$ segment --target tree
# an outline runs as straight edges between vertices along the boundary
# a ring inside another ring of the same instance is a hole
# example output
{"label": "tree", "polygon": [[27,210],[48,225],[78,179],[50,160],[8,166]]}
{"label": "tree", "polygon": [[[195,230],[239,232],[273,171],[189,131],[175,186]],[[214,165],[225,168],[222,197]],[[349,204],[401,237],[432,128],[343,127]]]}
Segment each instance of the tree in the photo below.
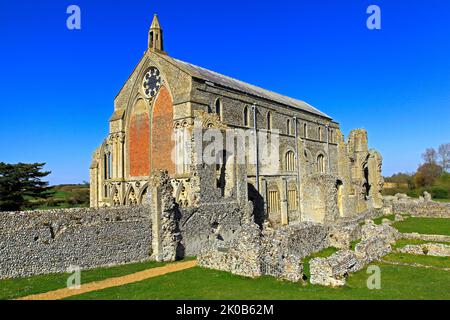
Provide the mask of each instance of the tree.
{"label": "tree", "polygon": [[424,159],[425,164],[436,164],[437,160],[437,154],[436,150],[432,148],[428,148],[422,155],[423,161]]}
{"label": "tree", "polygon": [[0,211],[14,211],[23,210],[29,202],[28,198],[38,198],[45,199],[51,196],[52,194],[48,187],[48,183],[40,180],[48,175],[52,172],[42,170],[45,163],[40,163],[26,164],[22,163],[14,164],[8,164],[1,162],[0,165]]}
{"label": "tree", "polygon": [[446,143],[439,146],[438,153],[440,161],[440,165],[442,166],[444,170],[450,170],[450,143]]}
{"label": "tree", "polygon": [[425,163],[419,167],[413,179],[416,187],[421,187],[432,186],[436,180],[436,179],[440,177],[443,172],[443,168],[435,163]]}

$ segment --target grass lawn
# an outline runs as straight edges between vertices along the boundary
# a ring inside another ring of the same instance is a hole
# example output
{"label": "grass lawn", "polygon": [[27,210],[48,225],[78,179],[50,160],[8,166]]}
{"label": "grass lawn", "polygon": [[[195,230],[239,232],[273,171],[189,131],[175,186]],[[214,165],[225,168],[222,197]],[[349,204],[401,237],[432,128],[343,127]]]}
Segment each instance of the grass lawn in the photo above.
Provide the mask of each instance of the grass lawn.
{"label": "grass lawn", "polygon": [[450,243],[442,242],[438,242],[428,241],[417,239],[399,239],[393,247],[393,249],[396,249],[405,247],[407,245],[419,245],[431,243],[440,243],[449,245]]}
{"label": "grass lawn", "polygon": [[[36,276],[27,278],[0,280],[0,300],[8,300],[33,294],[42,293],[66,287],[66,282],[70,274],[63,274],[56,274]],[[83,271],[81,273],[81,283],[86,283],[130,274],[151,268],[163,266],[165,263],[147,262],[136,263],[106,268],[102,268]]]}
{"label": "grass lawn", "polygon": [[419,218],[411,217],[404,221],[394,223],[393,226],[401,232],[404,233],[411,233],[416,232],[422,234],[447,235],[450,236],[450,219],[442,218]]}
{"label": "grass lawn", "polygon": [[139,300],[148,299],[173,299],[177,300],[188,299],[197,299],[204,300],[208,299],[245,300],[253,299],[257,300],[272,299],[302,300],[315,299],[327,300],[344,299],[441,299],[450,300],[450,272],[446,271],[400,266],[394,266],[380,263],[382,290],[368,290],[366,284],[368,276],[365,269],[350,275],[347,285],[341,288],[331,288],[280,281],[270,277],[263,277],[256,279],[246,278],[219,271],[204,269],[198,267],[135,283],[114,288],[110,288],[73,297],[70,299],[135,299]]}
{"label": "grass lawn", "polygon": [[445,203],[450,203],[450,199],[432,199],[435,201]]}
{"label": "grass lawn", "polygon": [[393,221],[395,220],[395,216],[393,213],[392,215],[384,216],[377,218],[373,220],[375,224],[379,225],[382,224],[382,220],[385,219],[387,219]]}
{"label": "grass lawn", "polygon": [[[414,263],[423,265],[428,266],[440,268],[450,268],[450,257],[439,257],[423,255],[416,255],[400,253],[391,253],[383,258],[383,260],[395,262],[407,263],[410,264]],[[449,289],[450,291],[450,286]]]}

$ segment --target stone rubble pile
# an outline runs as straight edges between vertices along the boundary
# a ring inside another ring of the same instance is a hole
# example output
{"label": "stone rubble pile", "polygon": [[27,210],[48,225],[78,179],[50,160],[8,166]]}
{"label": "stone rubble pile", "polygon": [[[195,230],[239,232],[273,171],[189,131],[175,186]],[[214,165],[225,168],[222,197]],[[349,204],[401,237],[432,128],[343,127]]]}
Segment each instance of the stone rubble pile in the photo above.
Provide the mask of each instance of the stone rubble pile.
{"label": "stone rubble pile", "polygon": [[310,261],[310,272],[311,276],[310,281],[313,284],[328,286],[341,286],[345,285],[346,279],[349,274],[360,270],[368,264],[388,254],[392,251],[391,244],[394,244],[396,240],[400,238],[398,231],[387,225],[375,225],[372,220],[367,220],[365,225],[361,229],[361,242],[357,244],[354,252],[349,250],[341,250],[326,258],[315,258]]}

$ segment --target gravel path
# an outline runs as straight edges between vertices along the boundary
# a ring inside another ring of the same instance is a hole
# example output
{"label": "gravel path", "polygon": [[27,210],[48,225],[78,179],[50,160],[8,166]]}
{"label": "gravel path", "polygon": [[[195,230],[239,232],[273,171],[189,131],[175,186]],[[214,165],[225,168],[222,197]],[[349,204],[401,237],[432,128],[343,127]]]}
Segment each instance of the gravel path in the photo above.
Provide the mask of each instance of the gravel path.
{"label": "gravel path", "polygon": [[170,273],[180,271],[194,267],[197,265],[197,260],[175,263],[161,267],[153,268],[132,274],[124,276],[106,279],[101,281],[93,282],[82,285],[79,289],[71,289],[65,288],[40,294],[32,295],[20,298],[17,300],[58,300],[81,294],[113,287],[125,285],[131,283],[142,281],[151,278],[164,275]]}

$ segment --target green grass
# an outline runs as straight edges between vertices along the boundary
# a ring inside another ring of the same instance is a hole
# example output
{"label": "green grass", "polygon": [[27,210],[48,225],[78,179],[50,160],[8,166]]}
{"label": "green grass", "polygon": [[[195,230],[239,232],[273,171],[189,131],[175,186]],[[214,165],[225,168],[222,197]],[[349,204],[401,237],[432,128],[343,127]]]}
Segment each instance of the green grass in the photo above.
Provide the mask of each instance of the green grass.
{"label": "green grass", "polygon": [[352,299],[364,300],[369,299],[443,299],[450,300],[450,272],[446,271],[380,264],[382,290],[368,290],[366,284],[369,276],[365,269],[350,275],[346,286],[339,288],[332,288],[279,281],[270,277],[263,277],[256,279],[252,279],[236,276],[225,272],[203,269],[198,267],[114,288],[110,288],[72,297],[70,299],[135,299],[139,300],[148,299],[166,300],[171,299],[179,300],[188,299],[195,299],[204,300],[208,299],[245,300],[285,299],[292,300],[300,300],[319,299],[323,300]]}
{"label": "green grass", "polygon": [[431,243],[441,243],[446,244],[448,245],[449,243],[442,242],[438,242],[428,241],[417,239],[399,239],[401,240],[397,240],[396,244],[392,247],[395,249],[397,249],[405,247],[407,245],[419,245]]}
{"label": "green grass", "polygon": [[[383,258],[383,260],[394,262],[398,262],[412,264],[414,263],[423,265],[428,266],[440,268],[450,268],[450,257],[439,257],[423,255],[416,255],[400,253],[391,253]],[[450,283],[449,288],[450,290]]]}
{"label": "green grass", "polygon": [[384,216],[377,218],[373,220],[375,224],[379,225],[382,224],[382,220],[384,219],[388,219],[392,221],[396,220],[395,219],[395,215],[393,213],[392,215]]}
{"label": "green grass", "polygon": [[435,201],[445,203],[450,203],[450,199],[432,199]]}
{"label": "green grass", "polygon": [[[237,276],[225,272],[203,269],[198,267],[118,287],[110,288],[72,297],[69,299],[129,299],[153,299],[157,300],[174,299],[178,300],[187,299],[221,299],[234,300],[241,299],[246,300],[253,299],[257,300],[274,299],[302,300],[319,299],[323,300],[350,299],[364,300],[369,299],[443,299],[450,300],[450,271],[404,266],[397,266],[384,263],[374,263],[381,267],[381,290],[367,290],[366,282],[369,276],[365,269],[350,275],[346,285],[340,288],[331,288],[312,285],[308,283],[292,283],[275,279],[271,277],[264,277],[253,279]],[[11,299],[28,295],[50,291],[65,287],[68,274],[54,274],[23,279],[6,280],[0,281],[0,299]],[[146,262],[92,270],[82,272],[82,283],[86,283],[124,275],[163,265],[162,263]],[[387,260],[408,263],[417,263],[437,267],[450,267],[448,258],[399,254],[395,253],[387,256]],[[308,261],[314,257],[326,257],[336,252],[336,248],[329,248],[308,257]]]}
{"label": "green grass", "polygon": [[[12,299],[29,295],[65,288],[69,274],[64,273],[62,274],[55,274],[36,276],[25,278],[16,279],[0,280],[0,300]],[[130,274],[151,268],[163,266],[163,263],[149,262],[142,262],[106,268],[102,268],[83,271],[81,273],[81,283],[86,283]]]}
{"label": "green grass", "polygon": [[450,236],[450,219],[442,218],[418,218],[412,217],[404,221],[394,223],[393,226],[401,232],[404,233],[412,233],[416,232],[422,234],[445,235]]}

